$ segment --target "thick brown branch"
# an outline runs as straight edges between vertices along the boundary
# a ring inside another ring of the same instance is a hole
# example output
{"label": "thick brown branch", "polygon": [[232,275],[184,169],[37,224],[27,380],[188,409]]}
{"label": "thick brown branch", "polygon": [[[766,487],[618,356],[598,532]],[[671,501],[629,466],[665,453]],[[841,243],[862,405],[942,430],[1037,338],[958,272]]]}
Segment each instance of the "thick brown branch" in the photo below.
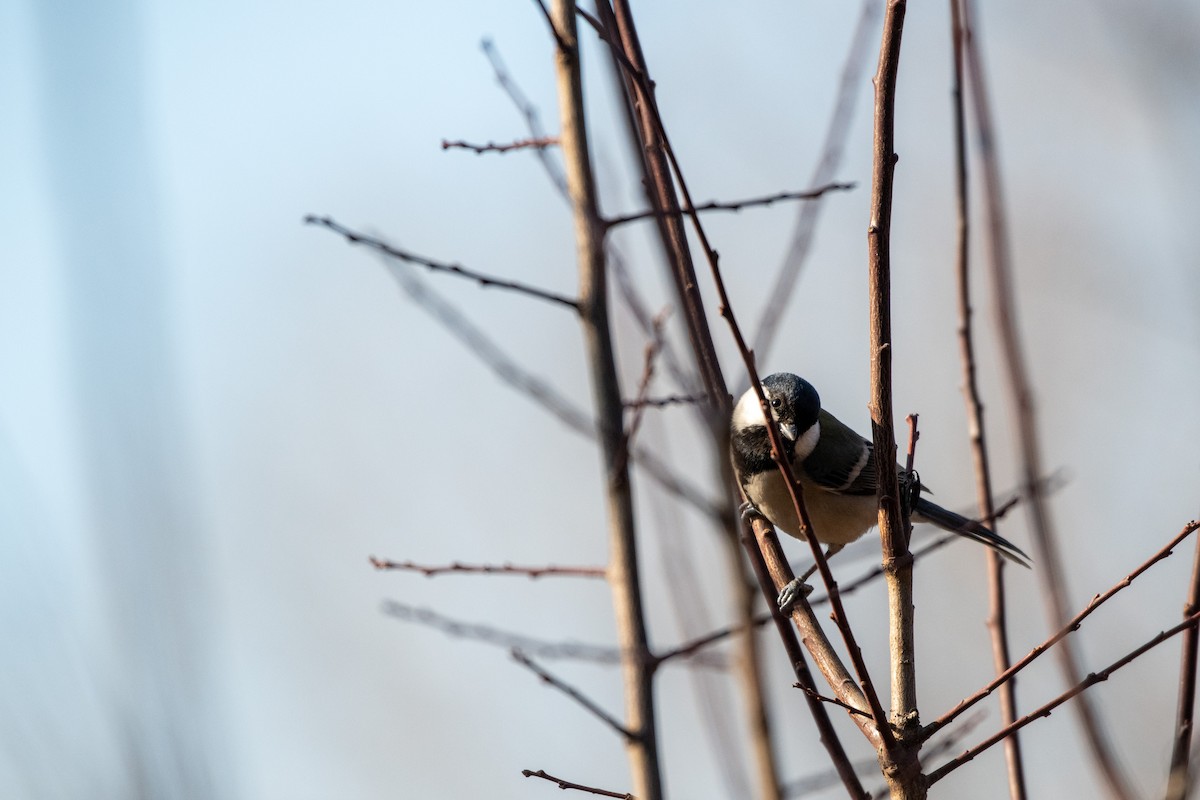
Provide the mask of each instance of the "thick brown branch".
{"label": "thick brown branch", "polygon": [[[712,201],[695,207],[694,211],[701,212],[715,211],[738,212],[746,208],[765,206],[768,207],[778,202],[808,200],[818,199],[833,191],[847,191],[855,188],[855,183],[828,183],[812,190],[792,192],[782,192],[771,195],[738,201],[722,202]],[[692,213],[692,208],[669,211],[650,210],[607,219],[606,223],[610,228],[632,222],[663,217],[668,215],[677,216]]]}
{"label": "thick brown branch", "polygon": [[522,775],[526,777],[537,777],[557,784],[560,789],[572,789],[607,797],[618,798],[622,800],[635,800],[633,794],[615,792],[572,782],[550,775],[542,770],[533,771],[529,770],[522,770]]}
{"label": "thick brown branch", "polygon": [[394,570],[418,572],[428,577],[451,573],[466,574],[490,574],[521,575],[533,579],[549,576],[558,576],[604,578],[608,575],[604,567],[518,566],[509,563],[501,564],[467,564],[460,562],[453,562],[447,565],[424,565],[409,561],[398,562],[369,556],[370,563],[378,570]]}
{"label": "thick brown branch", "polygon": [[304,220],[305,224],[321,226],[341,235],[351,244],[359,244],[373,249],[389,257],[425,267],[433,271],[449,273],[474,281],[484,288],[493,287],[505,289],[568,307],[577,312],[580,304],[575,299],[517,282],[499,278],[465,268],[460,265],[437,261],[394,247],[378,238],[349,229],[327,216],[307,215]]}
{"label": "thick brown branch", "polygon": [[502,154],[523,149],[534,149],[539,150],[558,145],[559,141],[558,137],[552,136],[522,139],[507,143],[501,144],[489,141],[485,144],[474,144],[461,140],[442,140],[441,149],[463,149],[472,151],[478,154],[493,152]]}

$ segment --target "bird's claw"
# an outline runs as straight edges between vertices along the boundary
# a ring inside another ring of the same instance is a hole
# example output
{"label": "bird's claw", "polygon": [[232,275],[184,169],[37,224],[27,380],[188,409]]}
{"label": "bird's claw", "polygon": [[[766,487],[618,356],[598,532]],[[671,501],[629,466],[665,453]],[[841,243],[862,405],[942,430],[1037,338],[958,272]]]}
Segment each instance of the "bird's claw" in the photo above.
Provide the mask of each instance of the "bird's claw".
{"label": "bird's claw", "polygon": [[765,517],[753,503],[746,501],[740,505],[738,510],[740,519],[745,522],[751,522],[753,517],[761,517],[765,519]]}
{"label": "bird's claw", "polygon": [[777,599],[777,605],[782,613],[787,614],[797,602],[806,597],[813,592],[813,587],[799,577],[793,579],[780,590]]}

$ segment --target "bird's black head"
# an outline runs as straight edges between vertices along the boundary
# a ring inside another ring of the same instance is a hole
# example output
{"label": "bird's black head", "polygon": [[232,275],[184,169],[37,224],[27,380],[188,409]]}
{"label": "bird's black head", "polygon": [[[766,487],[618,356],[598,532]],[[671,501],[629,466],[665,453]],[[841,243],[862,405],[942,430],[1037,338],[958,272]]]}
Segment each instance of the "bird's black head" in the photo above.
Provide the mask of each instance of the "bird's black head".
{"label": "bird's black head", "polygon": [[[777,373],[762,379],[762,387],[773,417],[786,439],[793,443],[817,422],[820,406],[820,396],[810,384],[797,376],[787,373]],[[757,428],[761,430],[766,424],[756,393],[752,388],[745,393],[739,401],[733,413],[732,428],[735,433]]]}
{"label": "bird's black head", "polygon": [[772,409],[772,414],[782,430],[791,426],[795,437],[800,436],[817,422],[820,409],[820,398],[814,387],[802,378],[790,373],[775,373],[763,379],[762,384],[766,398]]}

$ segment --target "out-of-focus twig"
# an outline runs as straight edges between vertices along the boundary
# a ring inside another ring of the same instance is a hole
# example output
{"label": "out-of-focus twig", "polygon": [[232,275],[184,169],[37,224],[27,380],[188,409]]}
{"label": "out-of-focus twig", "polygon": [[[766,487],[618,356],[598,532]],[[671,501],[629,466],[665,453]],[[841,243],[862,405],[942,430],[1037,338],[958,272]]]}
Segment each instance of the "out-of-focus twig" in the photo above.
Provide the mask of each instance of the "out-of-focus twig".
{"label": "out-of-focus twig", "polygon": [[[508,649],[517,649],[540,659],[585,661],[603,665],[618,665],[622,658],[621,650],[616,647],[575,642],[554,642],[502,630],[489,625],[458,620],[428,609],[415,607],[393,600],[384,601],[382,609],[385,614],[399,620],[416,623],[433,629],[453,638],[465,639]],[[729,660],[722,653],[696,650],[683,655],[684,664],[719,670],[729,670]],[[655,667],[663,661],[650,656],[648,660]]]}
{"label": "out-of-focus twig", "polygon": [[472,151],[477,154],[492,153],[498,153],[502,154],[524,149],[532,149],[539,150],[549,147],[556,146],[559,142],[558,137],[550,136],[536,138],[528,138],[502,144],[490,141],[485,144],[475,144],[460,140],[442,140],[441,149],[463,149]]}
{"label": "out-of-focus twig", "polygon": [[[962,25],[962,0],[950,0],[953,61],[952,82],[952,107],[954,122],[957,224],[956,274],[957,282],[958,335],[963,373],[963,387],[976,481],[976,493],[980,516],[988,518],[995,516],[984,420],[984,411],[977,380],[970,294],[970,202],[965,114],[963,98],[964,44],[966,33]],[[1011,665],[1008,637],[1004,576],[1005,560],[989,547],[986,553],[989,593],[989,614],[987,623],[991,638],[994,670],[1002,675]],[[1026,789],[1019,735],[1014,733],[1004,743],[1010,800],[1025,800]],[[1017,717],[1015,678],[1000,687],[999,702],[1003,724],[1011,724]]]}
{"label": "out-of-focus twig", "polygon": [[646,407],[663,408],[673,405],[688,405],[697,403],[707,399],[702,395],[670,395],[665,397],[655,398],[644,398],[627,401],[624,404],[626,408],[633,409]]}
{"label": "out-of-focus twig", "polygon": [[[488,59],[497,82],[509,97],[524,119],[532,139],[546,139],[547,134],[541,123],[538,109],[528,98],[512,78],[492,40],[484,39],[481,43],[481,48]],[[561,194],[566,195],[566,180],[561,166],[551,155],[548,148],[538,148],[534,151],[541,162],[546,173]]]}
{"label": "out-of-focus twig", "polygon": [[447,565],[424,565],[409,561],[396,561],[381,559],[372,556],[368,558],[373,567],[380,570],[393,570],[418,572],[427,577],[449,574],[496,574],[524,576],[533,579],[550,576],[605,578],[607,573],[604,567],[555,566],[518,566],[511,564],[467,564],[460,562],[453,562]]}
{"label": "out-of-focus twig", "polygon": [[[972,98],[982,175],[984,205],[988,226],[988,259],[993,285],[994,317],[1003,356],[1021,476],[1028,519],[1051,626],[1059,626],[1068,616],[1068,583],[1046,499],[1041,492],[1041,451],[1033,390],[1017,326],[1016,303],[1009,247],[1009,235],[989,91],[980,50],[973,0],[962,0],[962,24],[966,71]],[[1129,800],[1136,796],[1088,696],[1084,696],[1075,704],[1093,762],[1105,779],[1110,794],[1119,800]],[[1081,673],[1075,646],[1069,640],[1058,650],[1059,662],[1068,685],[1079,684]]]}
{"label": "out-of-focus twig", "polygon": [[534,771],[528,770],[522,770],[522,775],[526,777],[537,777],[557,784],[560,789],[572,789],[607,797],[617,798],[621,800],[635,800],[633,794],[615,792],[568,781],[549,774],[541,770]]}
{"label": "out-of-focus twig", "polygon": [[[811,200],[818,199],[833,191],[848,191],[855,187],[855,183],[836,183],[830,182],[811,190],[802,191],[782,192],[771,195],[743,200],[722,202],[712,201],[697,206],[694,210],[698,212],[719,211],[738,212],[744,209],[763,206],[768,207],[778,202]],[[668,214],[678,216],[691,213],[692,209],[681,209],[673,211],[662,211],[650,210],[617,217],[611,217],[604,221],[610,228],[637,221],[662,217]]]}
{"label": "out-of-focus twig", "polygon": [[579,302],[575,299],[515,281],[500,278],[465,268],[460,265],[433,260],[393,246],[376,237],[358,232],[344,226],[327,216],[308,215],[304,220],[305,224],[315,225],[326,228],[342,236],[351,244],[359,244],[373,249],[386,256],[422,266],[434,271],[452,274],[474,281],[484,288],[493,287],[509,290],[568,307],[579,312]]}

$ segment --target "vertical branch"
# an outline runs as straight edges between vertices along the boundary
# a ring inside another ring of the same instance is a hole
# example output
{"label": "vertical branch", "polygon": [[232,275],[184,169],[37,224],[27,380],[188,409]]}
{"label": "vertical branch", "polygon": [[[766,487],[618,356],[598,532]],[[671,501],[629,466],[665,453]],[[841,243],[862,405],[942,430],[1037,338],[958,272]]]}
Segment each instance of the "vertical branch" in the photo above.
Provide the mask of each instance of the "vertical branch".
{"label": "vertical branch", "polygon": [[636,796],[645,800],[658,800],[662,795],[652,688],[653,668],[649,653],[639,579],[631,486],[626,461],[621,457],[623,410],[609,326],[603,246],[603,230],[598,211],[585,122],[574,0],[554,0],[552,21],[557,39],[555,62],[561,121],[561,137],[569,191],[574,212],[580,277],[579,305],[588,359],[605,469],[611,564],[608,569],[612,586],[626,700],[626,728],[631,734],[627,744]]}
{"label": "vertical branch", "polygon": [[[1200,630],[1195,625],[1183,632],[1178,705],[1167,792],[1167,800],[1180,800],[1187,797],[1191,783],[1190,759],[1192,743],[1193,719],[1196,691],[1197,653],[1200,642]],[[1184,619],[1188,618],[1200,611],[1200,538],[1196,545],[1192,575],[1187,603],[1184,609]]]}
{"label": "vertical branch", "polygon": [[[904,0],[890,0],[886,9],[878,70],[875,76],[874,147],[872,178],[871,216],[868,233],[871,358],[871,396],[870,409],[878,475],[879,524],[889,604],[891,667],[891,716],[902,740],[918,726],[913,629],[912,566],[899,499],[892,400],[892,348],[890,318],[890,230],[896,157],[894,147],[895,95],[901,38],[906,7]],[[915,774],[898,778],[902,781],[919,777],[919,765],[914,748],[905,767]]]}
{"label": "vertical branch", "polygon": [[[952,102],[954,122],[957,214],[957,237],[958,333],[964,377],[964,393],[976,480],[977,499],[982,519],[994,520],[995,512],[983,416],[984,411],[977,383],[971,317],[969,255],[969,190],[962,80],[965,31],[962,26],[960,0],[950,0],[953,53]],[[1004,577],[1005,560],[994,550],[988,547],[986,555],[989,590],[989,627],[996,675],[1004,673],[1011,664],[1008,642]],[[1026,791],[1019,735],[1015,733],[1004,742],[1010,797],[1014,800],[1024,800]],[[998,693],[1002,722],[1007,726],[1017,719],[1015,679],[1002,685]]]}
{"label": "vertical branch", "polygon": [[[985,209],[989,230],[989,265],[994,287],[994,314],[1007,374],[1016,442],[1021,464],[1021,487],[1037,557],[1052,628],[1060,626],[1068,617],[1066,579],[1043,488],[1040,445],[1032,387],[1016,325],[1015,302],[1001,179],[987,84],[973,30],[972,0],[963,0],[962,15],[967,71],[979,141]],[[1106,782],[1110,795],[1121,800],[1135,796],[1104,731],[1089,697],[1083,695],[1075,705],[1092,758]],[[1057,649],[1061,668],[1068,685],[1078,685],[1083,678],[1074,644],[1068,640]]]}

